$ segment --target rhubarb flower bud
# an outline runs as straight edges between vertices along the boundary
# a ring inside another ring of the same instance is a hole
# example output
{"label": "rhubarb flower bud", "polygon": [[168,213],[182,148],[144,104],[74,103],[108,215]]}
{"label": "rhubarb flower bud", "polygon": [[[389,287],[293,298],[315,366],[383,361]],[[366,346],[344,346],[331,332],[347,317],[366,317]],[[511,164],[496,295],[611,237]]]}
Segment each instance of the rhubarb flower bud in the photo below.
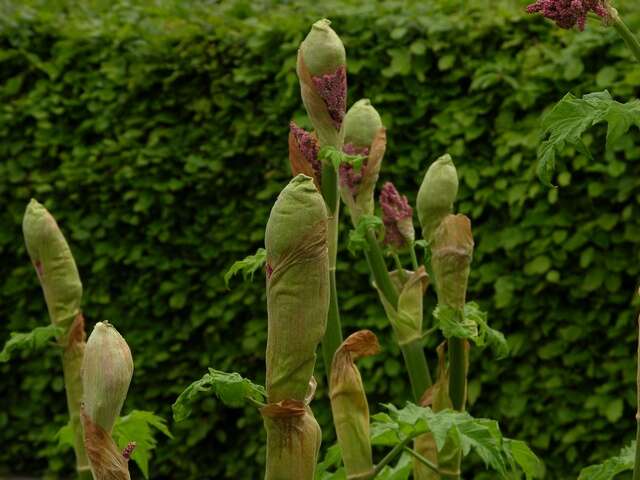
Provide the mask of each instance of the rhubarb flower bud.
{"label": "rhubarb flower bud", "polygon": [[537,0],[526,8],[528,13],[540,13],[545,17],[555,22],[560,28],[569,29],[577,26],[580,31],[584,30],[588,13],[592,12],[601,17],[606,22],[610,20],[611,16],[610,7],[608,1],[604,0]]}
{"label": "rhubarb flower bud", "polygon": [[76,318],[81,314],[80,306],[82,294],[82,285],[74,259],[64,236],[60,230],[56,221],[43,205],[32,199],[28,205],[23,220],[23,232],[28,253],[35,268],[43,291],[52,323],[63,328],[68,329]]}
{"label": "rhubarb flower bud", "polygon": [[453,208],[453,203],[457,195],[458,187],[458,179],[456,170],[450,155],[446,154],[438,159],[430,165],[425,175],[417,196],[417,208],[419,220],[422,227],[424,240],[431,242],[433,234],[444,217],[452,212]]}
{"label": "rhubarb flower bud", "polygon": [[111,437],[112,429],[124,403],[133,373],[133,363],[130,350],[125,340],[111,324],[105,321],[97,323],[87,342],[82,368],[82,378],[84,397],[82,412],[82,417],[86,450],[95,480],[129,480],[127,459],[117,447]]}
{"label": "rhubarb flower bud", "polygon": [[373,472],[372,451],[369,430],[369,408],[361,376],[354,362],[361,357],[373,355],[379,352],[379,345],[376,337],[370,330],[363,330],[350,335],[335,352],[332,364],[330,380],[330,396],[333,418],[345,468],[348,479],[368,478]]}
{"label": "rhubarb flower bud", "polygon": [[374,211],[374,192],[386,146],[386,133],[379,115],[368,99],[361,99],[352,106],[346,114],[344,123],[345,143],[342,151],[350,155],[360,155],[366,157],[359,172],[352,165],[342,164],[339,171],[341,196],[349,209],[353,224],[357,225],[358,221],[362,215],[372,215]]}
{"label": "rhubarb flower bud", "polygon": [[409,204],[406,196],[400,195],[392,182],[386,182],[384,185],[380,194],[380,203],[382,211],[382,217],[385,229],[384,243],[398,249],[413,245],[415,239],[415,235],[413,223],[413,211]]}
{"label": "rhubarb flower bud", "polygon": [[312,134],[299,127],[293,122],[290,123],[289,146],[289,156],[290,164],[293,176],[303,174],[312,178],[319,191],[321,183],[322,166],[318,156],[320,148],[317,138]]}
{"label": "rhubarb flower bud", "polygon": [[329,290],[329,280],[327,238],[327,213],[324,200],[309,177],[298,174],[281,192],[271,212],[266,228],[265,241],[267,256],[267,289],[268,335],[266,359],[267,367],[266,386],[269,403],[275,403],[289,399],[302,401],[305,397],[315,364],[317,346],[324,334],[328,310]]}
{"label": "rhubarb flower bud", "polygon": [[325,18],[314,23],[308,35],[301,44],[298,52],[297,67],[297,73],[300,80],[302,100],[322,144],[338,147],[342,144],[341,127],[346,108],[347,83],[346,70],[346,55],[344,47],[340,39],[330,26],[330,21]]}
{"label": "rhubarb flower bud", "polygon": [[443,304],[458,310],[463,310],[465,302],[468,280],[474,245],[469,218],[463,215],[447,215],[440,224],[434,234],[432,244],[432,265],[437,287],[438,303]]}

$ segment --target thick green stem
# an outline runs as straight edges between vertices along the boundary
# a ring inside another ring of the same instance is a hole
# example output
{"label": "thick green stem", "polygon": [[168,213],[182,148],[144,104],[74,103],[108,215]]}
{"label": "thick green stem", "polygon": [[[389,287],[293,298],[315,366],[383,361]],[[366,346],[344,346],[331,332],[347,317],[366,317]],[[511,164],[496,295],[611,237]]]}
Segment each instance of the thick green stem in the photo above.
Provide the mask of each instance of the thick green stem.
{"label": "thick green stem", "polygon": [[617,32],[623,39],[631,51],[638,61],[640,61],[640,42],[638,39],[623,21],[615,9],[611,9],[612,20],[614,28]]}
{"label": "thick green stem", "polygon": [[454,409],[460,411],[464,410],[466,395],[467,369],[466,340],[462,338],[457,338],[453,337],[448,340],[449,356],[449,371],[450,375],[449,384],[449,392],[452,403]]}
{"label": "thick green stem", "polygon": [[321,189],[329,215],[328,230],[328,239],[330,286],[330,299],[326,330],[321,344],[326,373],[328,382],[334,354],[343,341],[337,293],[336,276],[336,265],[338,234],[339,206],[338,185],[338,177],[335,168],[326,161],[322,169],[322,182]]}
{"label": "thick green stem", "polygon": [[[432,381],[423,348],[422,349],[421,338],[405,344],[399,344],[402,351],[406,366],[410,379],[414,400],[418,402],[426,390],[432,385]],[[371,272],[378,287],[387,301],[395,307],[398,305],[398,294],[391,280],[378,242],[373,230],[368,230],[367,235],[368,249],[366,256]]]}
{"label": "thick green stem", "polygon": [[637,353],[637,400],[637,404],[636,421],[637,427],[636,436],[635,459],[633,474],[633,480],[640,480],[640,318],[639,316],[638,321],[639,330]]}

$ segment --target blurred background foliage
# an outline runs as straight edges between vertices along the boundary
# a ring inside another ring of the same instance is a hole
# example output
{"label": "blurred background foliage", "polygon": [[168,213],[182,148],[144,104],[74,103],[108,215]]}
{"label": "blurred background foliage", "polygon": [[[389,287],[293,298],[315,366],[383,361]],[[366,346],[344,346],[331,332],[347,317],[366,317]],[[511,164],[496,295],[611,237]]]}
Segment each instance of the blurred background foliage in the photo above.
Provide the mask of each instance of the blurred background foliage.
{"label": "blurred background foliage", "polygon": [[[25,330],[48,323],[42,295],[22,242],[21,219],[28,200],[35,196],[55,214],[72,247],[85,285],[84,311],[89,325],[107,318],[125,335],[134,354],[136,372],[125,408],[152,410],[168,418],[175,397],[210,366],[263,381],[266,320],[264,284],[259,275],[252,282],[224,287],[223,274],[233,261],[262,247],[265,221],[275,197],[288,180],[287,137],[289,120],[304,120],[295,72],[296,49],[314,19],[330,17],[348,49],[349,103],[367,96],[382,114],[390,138],[380,181],[392,180],[413,201],[426,166],[445,151],[452,153],[462,179],[458,209],[472,218],[476,247],[469,296],[488,310],[490,323],[507,334],[513,356],[497,363],[490,353],[473,352],[469,395],[473,415],[498,418],[505,434],[527,441],[547,463],[549,479],[574,478],[581,467],[616,453],[633,436],[635,392],[635,296],[640,268],[640,153],[637,130],[605,153],[603,130],[595,129],[586,139],[596,157],[593,161],[570,149],[564,152],[555,190],[545,189],[534,176],[540,115],[569,90],[577,95],[606,88],[621,101],[638,94],[640,70],[614,33],[591,21],[585,33],[561,31],[545,20],[524,14],[525,2],[492,0],[275,2],[269,1],[138,1],[4,0],[0,10],[0,342],[13,330]],[[72,453],[58,449],[51,438],[67,420],[59,359],[49,351],[0,366],[0,472],[37,474],[49,479],[69,477]],[[230,411],[210,397],[198,404],[191,419],[171,426],[174,440],[163,439],[151,462],[151,478],[261,478],[265,439],[259,414],[252,409]],[[361,364],[373,411],[383,402],[403,403],[409,396],[409,384],[383,312],[367,282],[366,264],[343,249],[339,254],[338,277],[345,335],[363,326],[377,331],[384,353]],[[319,395],[312,406],[323,426],[330,422],[322,365],[318,365]],[[616,2],[636,32],[640,27],[632,1]],[[467,478],[492,478],[475,465]],[[325,447],[333,443],[331,428],[325,428]]]}

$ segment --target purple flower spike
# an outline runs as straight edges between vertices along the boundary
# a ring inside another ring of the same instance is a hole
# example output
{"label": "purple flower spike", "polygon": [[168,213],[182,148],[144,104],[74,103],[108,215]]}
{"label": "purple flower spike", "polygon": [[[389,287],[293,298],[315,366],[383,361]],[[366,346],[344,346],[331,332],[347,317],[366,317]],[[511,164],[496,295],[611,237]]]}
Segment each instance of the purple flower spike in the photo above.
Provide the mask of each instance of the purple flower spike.
{"label": "purple flower spike", "polygon": [[[353,196],[356,196],[365,171],[367,166],[367,160],[365,159],[362,164],[360,170],[358,171],[351,165],[342,163],[339,168],[339,176],[342,188],[348,188]],[[343,145],[343,152],[349,155],[356,155],[368,157],[369,153],[369,148],[365,147],[358,147],[350,143]]]}
{"label": "purple flower spike", "polygon": [[334,73],[326,74],[312,77],[313,82],[317,92],[326,104],[329,113],[336,129],[339,130],[345,115],[346,109],[347,79],[346,68],[344,65],[339,67]]}
{"label": "purple flower spike", "polygon": [[129,461],[133,452],[136,447],[136,442],[129,442],[125,448],[123,449],[122,454],[125,460]]}
{"label": "purple flower spike", "polygon": [[593,12],[607,21],[610,16],[607,3],[607,0],[538,0],[527,7],[527,13],[540,13],[545,17],[553,21],[560,27],[566,29],[570,29],[577,26],[580,31],[584,30],[588,12]]}
{"label": "purple flower spike", "polygon": [[414,238],[414,233],[412,217],[413,217],[413,210],[409,204],[406,196],[400,195],[392,182],[386,182],[383,187],[380,194],[380,203],[382,210],[382,217],[385,228],[385,236],[384,240],[385,244],[398,248],[402,248],[413,242]]}
{"label": "purple flower spike", "polygon": [[290,130],[296,142],[299,151],[303,158],[311,167],[318,184],[320,184],[322,168],[321,163],[318,157],[320,147],[318,141],[312,134],[297,126],[294,122],[290,122]]}

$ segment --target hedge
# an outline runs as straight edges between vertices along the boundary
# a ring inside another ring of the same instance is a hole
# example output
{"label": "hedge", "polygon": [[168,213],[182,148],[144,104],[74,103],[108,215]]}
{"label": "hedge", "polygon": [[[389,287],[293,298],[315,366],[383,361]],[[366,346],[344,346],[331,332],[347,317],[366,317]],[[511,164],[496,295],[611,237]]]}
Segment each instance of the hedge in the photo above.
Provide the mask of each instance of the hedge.
{"label": "hedge", "polygon": [[[155,2],[125,2],[110,6],[31,1],[2,5],[0,37],[0,342],[13,330],[26,330],[48,322],[41,294],[22,242],[21,217],[30,197],[38,198],[56,215],[71,244],[86,288],[84,309],[89,325],[107,318],[127,337],[135,358],[135,374],[125,410],[151,409],[169,419],[175,397],[210,366],[263,381],[266,320],[264,284],[259,275],[251,282],[234,281],[228,290],[221,277],[231,263],[261,247],[269,208],[288,178],[287,128],[292,117],[304,123],[295,70],[296,49],[314,19],[328,15],[345,42],[349,60],[349,103],[366,95],[381,112],[390,138],[381,180],[391,180],[413,201],[427,164],[447,150],[455,158],[461,177],[459,210],[471,217],[477,244],[469,295],[488,310],[491,323],[508,335],[512,358],[497,363],[489,352],[473,352],[469,395],[473,415],[498,418],[505,434],[525,440],[546,460],[549,479],[567,479],[582,467],[613,454],[633,436],[635,393],[635,294],[640,270],[640,158],[637,130],[608,153],[603,148],[604,131],[596,129],[585,139],[594,152],[594,161],[570,149],[563,154],[556,189],[545,189],[534,176],[540,115],[569,90],[576,94],[608,89],[621,100],[638,94],[640,71],[614,33],[591,22],[584,33],[562,31],[523,12],[524,1],[453,0],[433,2],[331,2],[311,7],[304,2]],[[66,418],[59,358],[49,351],[0,365],[0,472],[36,474],[51,479],[68,477],[73,456],[51,440]],[[162,439],[151,464],[151,478],[259,478],[264,458],[264,435],[259,415],[254,410],[229,410],[212,398],[204,398],[188,421],[171,425],[173,440]],[[339,253],[338,280],[345,333],[368,326],[381,336],[384,352],[362,364],[373,411],[383,402],[403,403],[410,396],[400,354],[368,281],[365,262],[343,250]],[[319,363],[319,391],[313,407],[323,425],[331,420]],[[640,16],[629,15],[629,24],[640,29]],[[326,427],[325,447],[334,441]],[[347,222],[341,230],[346,246]]]}

